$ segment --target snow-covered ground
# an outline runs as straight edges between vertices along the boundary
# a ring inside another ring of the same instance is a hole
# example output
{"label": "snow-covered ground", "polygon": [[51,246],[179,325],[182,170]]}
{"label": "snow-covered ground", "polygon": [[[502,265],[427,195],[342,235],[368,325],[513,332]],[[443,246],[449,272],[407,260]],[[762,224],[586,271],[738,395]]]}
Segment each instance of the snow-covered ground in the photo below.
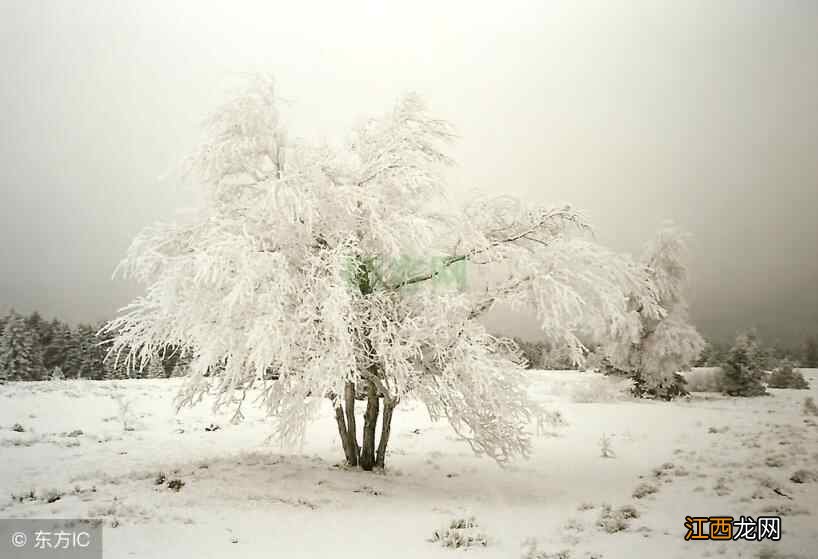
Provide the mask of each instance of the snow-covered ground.
{"label": "snow-covered ground", "polygon": [[[818,370],[804,370],[811,390],[771,390],[772,397],[737,399],[698,393],[688,400],[668,403],[611,398],[607,380],[587,373],[533,372],[535,394],[561,413],[566,423],[537,438],[531,458],[502,469],[489,459],[476,457],[445,423],[431,423],[420,405],[406,401],[396,410],[386,474],[350,471],[339,466],[342,456],[329,406],[310,428],[304,448],[283,449],[267,440],[272,425],[249,407],[245,422],[231,426],[228,416],[214,416],[207,404],[175,414],[172,402],[179,379],[88,382],[11,383],[0,387],[0,517],[104,517],[106,559],[134,557],[382,557],[448,557],[462,553],[428,540],[454,520],[473,516],[489,544],[465,551],[477,557],[522,558],[526,540],[535,539],[542,558],[569,549],[571,558],[784,557],[818,557],[818,482],[794,483],[789,479],[796,470],[818,470],[818,418],[802,413],[805,396],[818,397]],[[783,535],[780,542],[684,541],[684,516],[782,514]],[[624,529],[612,533],[598,524],[605,504],[613,508],[634,505],[639,517],[626,520]],[[602,436],[609,440],[614,457],[601,457]],[[177,479],[185,483],[177,492],[167,483]]]}

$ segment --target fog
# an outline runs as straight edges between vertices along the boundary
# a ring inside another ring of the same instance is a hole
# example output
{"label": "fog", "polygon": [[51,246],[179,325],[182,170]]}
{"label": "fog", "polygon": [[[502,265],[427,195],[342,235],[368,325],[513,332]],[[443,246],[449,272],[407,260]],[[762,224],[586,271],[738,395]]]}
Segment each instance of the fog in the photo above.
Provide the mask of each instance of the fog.
{"label": "fog", "polygon": [[453,122],[461,138],[452,151],[459,163],[451,178],[455,196],[466,197],[472,189],[515,194],[537,203],[569,201],[588,212],[600,240],[619,250],[636,252],[668,218],[692,233],[692,315],[702,333],[723,338],[754,325],[771,341],[797,342],[807,333],[818,333],[818,3],[812,2],[745,2],[512,2],[494,3],[414,2],[401,8],[380,3],[4,2],[0,8],[0,305],[76,321],[106,319],[140,290],[110,275],[138,230],[195,202],[195,187],[178,181],[177,163],[198,142],[201,119],[224,97],[224,89],[243,72],[270,72],[276,76],[293,134],[313,138],[336,138],[360,116],[385,111],[399,94],[409,89],[422,93],[436,114]]}

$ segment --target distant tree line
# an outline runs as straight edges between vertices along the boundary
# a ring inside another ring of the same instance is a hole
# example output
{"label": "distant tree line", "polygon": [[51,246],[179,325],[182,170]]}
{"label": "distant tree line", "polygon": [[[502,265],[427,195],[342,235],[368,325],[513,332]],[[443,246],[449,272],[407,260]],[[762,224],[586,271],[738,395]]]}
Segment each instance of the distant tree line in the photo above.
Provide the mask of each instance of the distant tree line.
{"label": "distant tree line", "polygon": [[[0,318],[0,380],[46,380],[54,378],[80,378],[96,380],[132,378],[165,378],[184,375],[190,358],[177,352],[170,352],[154,358],[142,369],[128,370],[120,363],[116,364],[113,358],[106,360],[107,342],[112,334],[97,335],[103,324],[80,324],[74,327],[57,319],[47,321],[36,311],[27,316],[13,310]],[[807,338],[801,346],[789,347],[780,344],[762,345],[756,335],[750,332],[749,337],[754,346],[753,359],[762,370],[772,370],[784,361],[801,367],[818,368],[818,341],[813,337]],[[575,368],[567,351],[563,348],[551,346],[543,341],[530,341],[514,337],[519,349],[519,357],[532,369],[563,370]],[[709,340],[694,366],[719,366],[729,361],[732,344]],[[588,364],[594,364],[593,357]]]}
{"label": "distant tree line", "polygon": [[[796,366],[808,368],[818,368],[818,341],[813,337],[807,338],[801,346],[787,346],[777,343],[764,345],[756,334],[751,332],[747,335],[757,347],[755,351],[755,358],[760,367],[765,370],[772,370],[782,362],[786,361]],[[514,337],[522,355],[530,369],[562,370],[575,368],[566,353],[558,348],[553,348],[543,341],[532,341]],[[694,366],[701,367],[717,367],[725,363],[728,359],[733,343],[725,343],[717,341],[708,340],[698,359],[694,362]],[[589,363],[592,367],[595,362],[592,358]]]}
{"label": "distant tree line", "polygon": [[4,316],[0,316],[0,380],[36,381],[63,378],[100,380],[130,378],[164,378],[183,375],[187,366],[187,358],[176,352],[169,352],[162,356],[158,355],[141,369],[127,370],[122,363],[115,363],[115,358],[106,359],[108,335],[97,335],[103,323],[95,324],[80,324],[74,327],[57,319],[46,321],[36,311],[28,315],[22,315],[13,310]]}
{"label": "distant tree line", "polygon": [[[751,332],[746,334],[757,347],[756,351],[756,358],[760,367],[765,370],[772,370],[783,361],[787,361],[797,366],[808,368],[818,368],[818,340],[814,337],[809,337],[799,346],[786,346],[779,343],[763,344],[757,334]],[[733,344],[709,340],[694,366],[721,366],[727,359]]]}

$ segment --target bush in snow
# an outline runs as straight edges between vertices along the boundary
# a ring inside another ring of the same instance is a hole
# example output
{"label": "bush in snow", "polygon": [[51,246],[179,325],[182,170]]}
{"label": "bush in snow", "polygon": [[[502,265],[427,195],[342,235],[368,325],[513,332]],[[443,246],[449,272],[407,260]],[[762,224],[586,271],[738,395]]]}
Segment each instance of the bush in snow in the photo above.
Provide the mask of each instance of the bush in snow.
{"label": "bush in snow", "polygon": [[804,556],[782,552],[779,548],[769,545],[765,545],[756,551],[755,559],[806,559]]}
{"label": "bush in snow", "polygon": [[809,385],[803,376],[801,372],[793,368],[793,364],[788,361],[783,361],[770,375],[767,382],[768,388],[797,389],[808,389]]}
{"label": "bush in snow", "polygon": [[636,487],[633,492],[633,497],[636,499],[641,499],[654,493],[658,492],[658,488],[652,483],[643,482]]}
{"label": "bush in snow", "polygon": [[794,483],[800,484],[818,482],[818,473],[814,470],[800,469],[793,473],[789,479]]}
{"label": "bush in snow", "polygon": [[538,542],[535,538],[528,538],[522,542],[522,550],[521,559],[571,559],[572,555],[571,551],[566,549],[556,552],[548,552],[540,550]]}
{"label": "bush in snow", "polygon": [[806,397],[804,401],[802,410],[804,415],[818,416],[818,407],[812,397]]}
{"label": "bush in snow", "polygon": [[[271,79],[260,78],[208,119],[209,139],[190,159],[190,176],[203,184],[205,205],[189,224],[153,226],[135,239],[119,271],[148,285],[148,291],[105,329],[116,334],[111,352],[138,363],[171,347],[190,360],[187,383],[178,396],[178,405],[192,405],[211,392],[218,395],[217,406],[230,406],[239,420],[245,392],[261,382],[260,406],[277,419],[276,434],[284,443],[299,443],[322,398],[331,399],[346,463],[369,470],[384,465],[393,414],[404,397],[421,400],[433,419],[445,418],[474,451],[501,462],[529,454],[532,422],[543,410],[529,398],[523,367],[506,356],[514,351],[513,341],[489,335],[479,319],[499,301],[536,312],[545,339],[555,347],[565,347],[572,362],[582,362],[587,350],[579,338],[583,329],[618,355],[620,345],[630,346],[647,318],[661,321],[646,341],[657,364],[681,350],[664,346],[667,339],[684,340],[683,347],[696,345],[682,311],[666,309],[666,266],[636,265],[626,256],[614,254],[589,239],[586,220],[570,207],[528,208],[511,197],[477,198],[465,207],[455,207],[446,199],[445,168],[452,163],[444,148],[455,138],[449,123],[432,117],[418,95],[406,95],[387,114],[361,122],[344,145],[337,148],[288,139]],[[356,393],[366,395],[362,442],[357,436]],[[480,289],[463,289],[465,270],[486,280]],[[503,265],[504,274],[485,273]]]}
{"label": "bush in snow", "polygon": [[723,373],[721,391],[729,396],[753,397],[767,394],[765,387],[762,383],[764,378],[763,372],[756,358],[758,345],[753,335],[741,335],[736,339],[736,343],[731,349],[725,362],[722,366]]}
{"label": "bush in snow", "polygon": [[544,363],[543,359],[545,350],[545,344],[542,342],[533,342],[514,337],[513,340],[517,344],[521,356],[523,360],[522,363],[528,369],[544,369]]}
{"label": "bush in snow", "polygon": [[123,431],[133,431],[135,428],[136,417],[132,409],[132,401],[125,398],[124,392],[117,387],[113,387],[116,392],[110,397],[116,402],[117,410],[117,417],[123,428]]}
{"label": "bush in snow", "polygon": [[600,453],[601,457],[606,458],[614,458],[616,455],[612,447],[611,439],[603,433],[603,434],[599,442],[600,446]]}
{"label": "bush in snow", "polygon": [[455,548],[484,547],[488,545],[488,539],[486,535],[479,530],[479,527],[474,517],[470,517],[466,519],[461,518],[451,521],[447,527],[439,530],[435,530],[430,541],[440,543],[441,546]]}
{"label": "bush in snow", "polygon": [[626,505],[614,511],[609,504],[603,504],[597,524],[597,525],[608,533],[614,533],[622,531],[628,527],[630,519],[639,517],[638,511],[631,505]]}

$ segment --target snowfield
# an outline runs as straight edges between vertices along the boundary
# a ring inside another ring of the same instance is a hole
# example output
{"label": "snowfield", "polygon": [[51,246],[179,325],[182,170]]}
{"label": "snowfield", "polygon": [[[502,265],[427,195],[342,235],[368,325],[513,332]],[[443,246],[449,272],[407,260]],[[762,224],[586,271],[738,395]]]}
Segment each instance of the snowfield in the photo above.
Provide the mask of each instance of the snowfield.
{"label": "snowfield", "polygon": [[[343,455],[329,404],[310,428],[303,448],[285,449],[268,440],[272,424],[249,405],[244,423],[231,425],[229,413],[214,416],[207,402],[175,414],[172,401],[181,380],[73,381],[0,385],[0,514],[4,517],[103,517],[105,559],[136,557],[346,557],[415,558],[460,556],[519,558],[817,557],[818,550],[818,478],[808,474],[818,471],[818,418],[802,411],[806,396],[818,399],[818,370],[801,370],[812,386],[809,390],[770,390],[773,396],[739,400],[701,392],[679,402],[636,401],[618,396],[611,380],[587,373],[531,371],[533,393],[563,417],[564,425],[549,425],[535,441],[532,456],[503,469],[488,459],[476,457],[444,422],[432,423],[419,403],[403,401],[395,412],[386,473],[370,473],[342,468]],[[684,516],[782,515],[781,542],[684,541]],[[463,531],[476,537],[478,545],[457,551],[431,539],[456,520],[474,517],[477,526]],[[601,457],[603,436],[614,456]],[[616,513],[627,505],[636,508],[631,514]]]}

